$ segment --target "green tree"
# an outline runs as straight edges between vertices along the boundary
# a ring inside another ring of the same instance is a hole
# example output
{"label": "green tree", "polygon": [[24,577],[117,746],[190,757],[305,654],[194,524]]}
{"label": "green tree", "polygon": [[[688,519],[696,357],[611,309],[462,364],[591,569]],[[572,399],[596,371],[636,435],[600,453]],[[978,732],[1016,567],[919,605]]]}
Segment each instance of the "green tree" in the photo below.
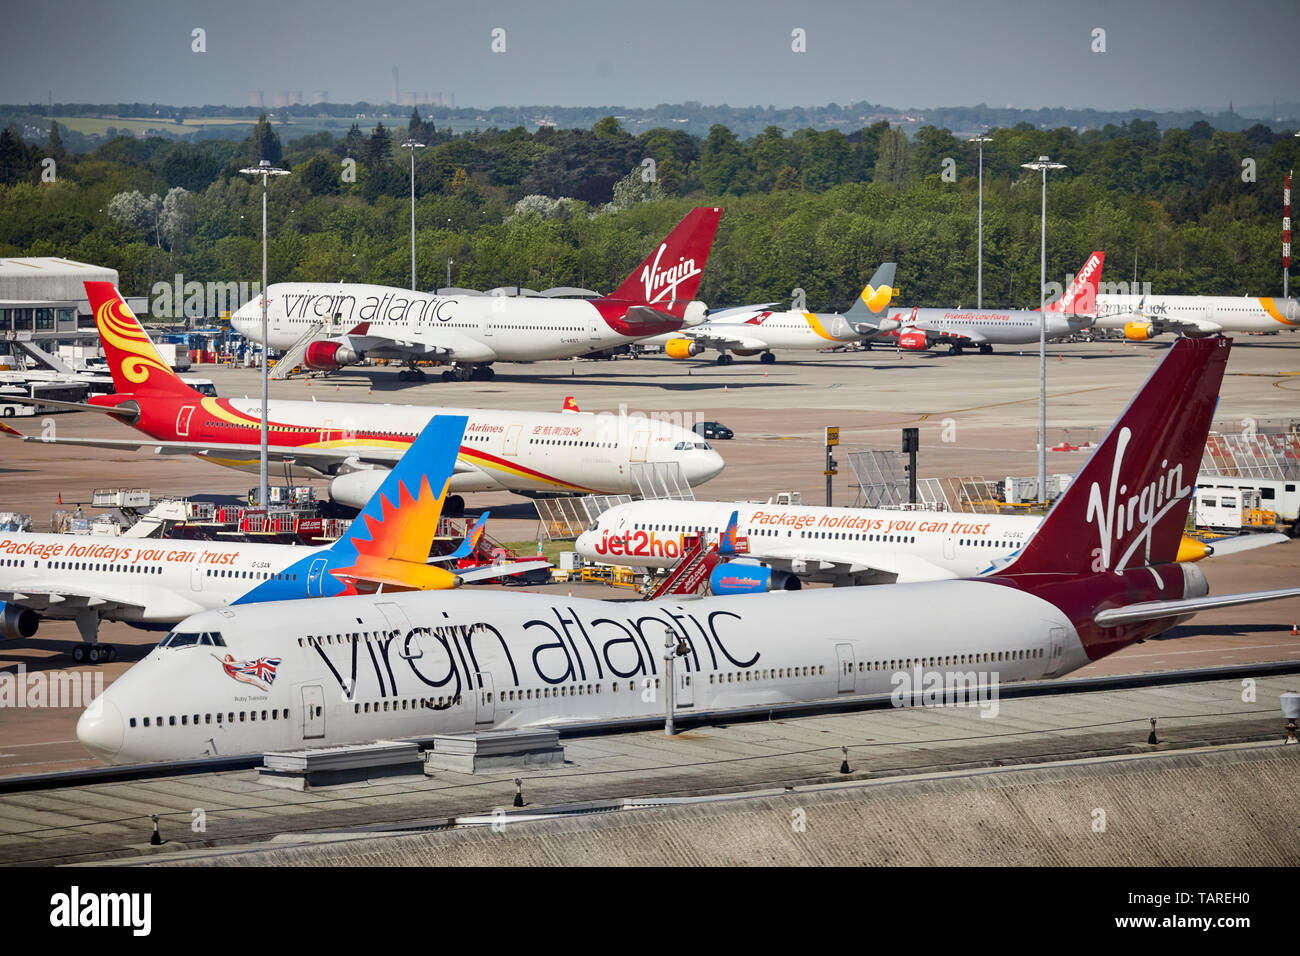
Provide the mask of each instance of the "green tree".
{"label": "green tree", "polygon": [[254,127],[252,136],[254,155],[255,160],[267,160],[274,166],[280,164],[282,157],[282,149],[280,140],[268,120],[267,114],[263,113]]}
{"label": "green tree", "polygon": [[908,146],[905,134],[899,129],[889,129],[881,134],[878,156],[873,173],[873,181],[885,185],[901,190],[906,183],[908,168]]}
{"label": "green tree", "polygon": [[592,132],[597,138],[611,140],[615,140],[620,138],[624,135],[624,131],[618,121],[614,116],[610,115],[603,118],[593,125]]}

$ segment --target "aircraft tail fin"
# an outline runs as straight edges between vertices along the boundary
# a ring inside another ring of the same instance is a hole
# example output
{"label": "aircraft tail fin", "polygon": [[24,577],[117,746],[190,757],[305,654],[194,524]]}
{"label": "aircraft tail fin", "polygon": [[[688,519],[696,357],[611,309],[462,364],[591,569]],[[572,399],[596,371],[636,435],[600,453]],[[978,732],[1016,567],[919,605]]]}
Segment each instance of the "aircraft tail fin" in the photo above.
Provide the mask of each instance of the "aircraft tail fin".
{"label": "aircraft tail fin", "polygon": [[352,548],[359,554],[373,560],[395,560],[425,566],[438,526],[449,481],[454,471],[467,420],[463,415],[438,415],[433,418],[386,477],[374,495],[333,546],[334,551]]}
{"label": "aircraft tail fin", "polygon": [[1043,573],[1096,574],[1176,561],[1191,498],[1232,343],[1230,339],[1215,337],[1177,340],[1015,559],[993,576]]}
{"label": "aircraft tail fin", "polygon": [[730,557],[736,555],[738,520],[738,510],[733,510],[728,521],[719,538],[719,554],[725,557]]}
{"label": "aircraft tail fin", "polygon": [[1100,279],[1104,263],[1105,253],[1101,251],[1093,251],[1060,298],[1048,304],[1047,311],[1074,314],[1095,314]]}
{"label": "aircraft tail fin", "polygon": [[899,293],[894,284],[897,264],[893,262],[886,262],[879,267],[845,316],[852,327],[865,326],[869,329],[877,327],[886,314],[891,301]]}
{"label": "aircraft tail fin", "polygon": [[116,392],[122,395],[151,393],[197,395],[196,391],[182,381],[163,359],[113,283],[101,281],[85,281],[84,285],[110,370]]}
{"label": "aircraft tail fin", "polygon": [[562,412],[569,413],[574,413],[581,412],[575,397],[571,395],[565,396],[565,397],[562,407]]}
{"label": "aircraft tail fin", "polygon": [[719,207],[699,207],[690,211],[668,235],[633,271],[609,298],[624,303],[652,306],[655,310],[682,319],[688,306],[698,291],[703,270],[707,262],[722,212]]}

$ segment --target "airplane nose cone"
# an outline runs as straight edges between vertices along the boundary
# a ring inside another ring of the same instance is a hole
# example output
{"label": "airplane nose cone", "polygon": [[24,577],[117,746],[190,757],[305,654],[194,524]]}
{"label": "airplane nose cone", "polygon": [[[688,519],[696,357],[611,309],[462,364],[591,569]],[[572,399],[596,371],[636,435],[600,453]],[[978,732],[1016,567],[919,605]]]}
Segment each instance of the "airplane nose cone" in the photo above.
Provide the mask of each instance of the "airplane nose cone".
{"label": "airplane nose cone", "polygon": [[123,746],[125,725],[119,709],[102,694],[88,706],[79,719],[76,728],[77,738],[86,750],[97,758],[110,763]]}
{"label": "airplane nose cone", "polygon": [[715,450],[698,452],[698,457],[688,465],[686,469],[689,481],[693,485],[701,484],[715,477],[723,470],[725,463],[720,454]]}

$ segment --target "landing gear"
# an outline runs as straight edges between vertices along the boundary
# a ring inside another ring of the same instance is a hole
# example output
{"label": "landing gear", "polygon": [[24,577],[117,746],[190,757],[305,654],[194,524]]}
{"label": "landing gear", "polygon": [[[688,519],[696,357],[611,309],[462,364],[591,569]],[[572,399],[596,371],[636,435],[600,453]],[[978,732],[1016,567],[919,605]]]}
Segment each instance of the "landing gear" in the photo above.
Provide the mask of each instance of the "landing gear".
{"label": "landing gear", "polygon": [[734,363],[734,357],[726,352],[721,352],[716,359],[716,364],[723,365],[728,365]]}
{"label": "landing gear", "polygon": [[95,664],[107,663],[116,659],[116,648],[111,645],[105,645],[95,644],[91,645],[79,644],[72,650],[73,663],[80,664],[88,663]]}
{"label": "landing gear", "polygon": [[496,373],[490,364],[468,366],[456,365],[441,372],[441,380],[445,382],[460,381],[493,381]]}
{"label": "landing gear", "polygon": [[399,380],[405,382],[422,382],[426,380],[426,375],[421,369],[414,367],[409,367],[402,370],[399,374]]}
{"label": "landing gear", "polygon": [[763,364],[774,364],[776,361],[776,357],[772,352],[768,351],[769,352],[763,352],[760,357],[760,362]]}
{"label": "landing gear", "polygon": [[979,354],[984,355],[992,354],[992,346],[986,343],[979,345]]}
{"label": "landing gear", "polygon": [[962,352],[962,345],[956,342],[949,342],[949,353],[953,355],[960,355]]}
{"label": "landing gear", "polygon": [[463,497],[459,495],[449,495],[444,502],[444,513],[450,517],[456,517],[463,516],[465,503]]}

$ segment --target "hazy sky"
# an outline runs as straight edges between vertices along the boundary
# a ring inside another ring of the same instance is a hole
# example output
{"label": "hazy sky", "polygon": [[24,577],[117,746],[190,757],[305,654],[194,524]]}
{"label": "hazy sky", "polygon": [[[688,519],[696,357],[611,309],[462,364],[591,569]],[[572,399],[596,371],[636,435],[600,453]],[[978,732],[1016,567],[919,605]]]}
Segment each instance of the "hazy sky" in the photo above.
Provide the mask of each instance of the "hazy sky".
{"label": "hazy sky", "polygon": [[[971,105],[1169,109],[1267,103],[1300,99],[1300,56],[1295,48],[1300,5],[1292,0],[920,0],[913,2],[792,2],[788,0],[601,0],[447,3],[424,0],[59,0],[7,3],[0,49],[0,102],[92,102],[142,101],[184,105],[249,103],[249,90],[278,91],[327,91],[331,102],[390,102],[394,65],[404,91],[454,91],[457,106],[542,104],[648,106],[694,100],[709,104],[793,106],[862,100],[900,107]],[[206,53],[191,52],[191,30],[206,30]],[[792,53],[792,30],[806,31],[806,53]],[[494,28],[505,30],[505,53],[490,52]],[[1091,52],[1095,28],[1105,29],[1106,52]]]}

